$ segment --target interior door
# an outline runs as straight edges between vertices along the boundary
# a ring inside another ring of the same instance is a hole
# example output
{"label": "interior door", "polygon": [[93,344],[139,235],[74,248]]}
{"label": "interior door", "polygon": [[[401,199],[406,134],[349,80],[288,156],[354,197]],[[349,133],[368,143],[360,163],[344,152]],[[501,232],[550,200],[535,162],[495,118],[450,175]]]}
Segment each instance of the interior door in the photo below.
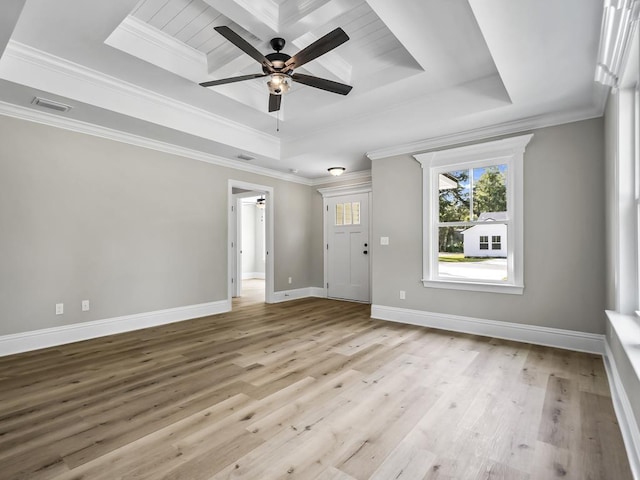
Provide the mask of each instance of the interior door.
{"label": "interior door", "polygon": [[369,227],[369,193],[358,193],[327,198],[326,222],[327,232],[327,297],[365,302],[370,302],[370,256]]}

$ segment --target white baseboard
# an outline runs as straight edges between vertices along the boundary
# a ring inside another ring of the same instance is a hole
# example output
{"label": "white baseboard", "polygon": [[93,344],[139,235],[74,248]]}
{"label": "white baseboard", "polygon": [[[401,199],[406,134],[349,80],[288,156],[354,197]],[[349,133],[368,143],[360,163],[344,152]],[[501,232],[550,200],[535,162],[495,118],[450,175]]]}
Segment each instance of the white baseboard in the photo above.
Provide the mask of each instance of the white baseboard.
{"label": "white baseboard", "polygon": [[271,303],[277,303],[303,298],[312,297],[325,298],[326,296],[324,289],[320,287],[307,287],[303,288],[283,291],[274,292]]}
{"label": "white baseboard", "polygon": [[319,287],[310,287],[310,295],[308,296],[319,298],[325,298],[327,297],[325,288]]}
{"label": "white baseboard", "polygon": [[371,313],[372,318],[416,325],[458,332],[505,339],[540,345],[598,354],[604,354],[604,335],[544,327],[481,319],[476,318],[406,309],[372,304]]}
{"label": "white baseboard", "polygon": [[242,278],[243,280],[250,279],[265,279],[265,272],[246,272],[242,274]]}
{"label": "white baseboard", "polygon": [[227,300],[219,301],[155,311],[75,324],[20,333],[0,336],[0,356],[4,356],[29,351],[61,345],[94,338],[192,319],[231,311],[231,305]]}
{"label": "white baseboard", "polygon": [[616,415],[620,427],[629,461],[634,479],[640,480],[640,431],[631,406],[631,403],[627,395],[614,358],[609,345],[605,340],[605,348],[604,363],[609,381],[613,404]]}

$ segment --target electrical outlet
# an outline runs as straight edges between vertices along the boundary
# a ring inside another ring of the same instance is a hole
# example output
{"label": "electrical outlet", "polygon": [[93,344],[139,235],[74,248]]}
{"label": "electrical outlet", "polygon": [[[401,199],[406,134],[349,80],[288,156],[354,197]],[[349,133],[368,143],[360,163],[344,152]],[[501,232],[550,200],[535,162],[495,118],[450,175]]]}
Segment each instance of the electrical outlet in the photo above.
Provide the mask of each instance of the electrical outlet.
{"label": "electrical outlet", "polygon": [[288,277],[288,283],[291,284],[292,284],[292,277]]}
{"label": "electrical outlet", "polygon": [[62,315],[64,312],[64,304],[62,303],[57,303],[55,307],[55,311],[56,315]]}
{"label": "electrical outlet", "polygon": [[404,300],[405,298],[406,300],[406,292],[402,290],[400,290],[399,295],[400,295],[400,299]]}
{"label": "electrical outlet", "polygon": [[83,300],[81,303],[82,312],[83,311],[89,311],[90,309],[90,304],[89,300]]}

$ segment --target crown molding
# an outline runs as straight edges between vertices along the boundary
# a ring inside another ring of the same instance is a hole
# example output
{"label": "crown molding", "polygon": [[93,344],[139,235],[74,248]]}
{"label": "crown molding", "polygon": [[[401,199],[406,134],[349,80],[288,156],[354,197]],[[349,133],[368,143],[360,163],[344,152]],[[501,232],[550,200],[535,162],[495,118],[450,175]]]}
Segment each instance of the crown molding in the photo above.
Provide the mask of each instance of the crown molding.
{"label": "crown molding", "polygon": [[533,137],[533,134],[528,134],[475,144],[460,146],[460,147],[417,154],[413,157],[424,167],[430,167],[447,165],[453,162],[457,164],[476,160],[480,158],[499,158],[503,157],[523,154],[527,145]]}
{"label": "crown molding", "polygon": [[467,142],[482,140],[498,136],[517,133],[599,117],[603,115],[604,102],[598,106],[566,112],[556,113],[531,117],[523,119],[465,131],[448,135],[444,135],[409,143],[380,149],[365,153],[367,157],[373,161],[399,155],[412,154],[455,145]]}
{"label": "crown molding", "polygon": [[[252,150],[273,158],[279,158],[281,151],[281,141],[276,137],[192,105],[181,102],[130,83],[12,40],[7,46],[0,65],[0,70],[5,79],[47,91],[158,124],[199,137],[232,145],[245,150]],[[102,100],[96,104],[96,98]]]}
{"label": "crown molding", "polygon": [[208,76],[208,63],[206,54],[182,42],[132,15],[128,15],[109,36],[105,41],[106,44],[128,54],[132,55],[189,80],[195,82],[200,82]]}
{"label": "crown molding", "polygon": [[241,163],[237,161],[145,137],[69,118],[65,118],[58,115],[0,101],[0,114],[11,117],[34,122],[115,141],[179,156],[194,160],[277,179],[310,186],[314,185],[312,180],[262,167]]}
{"label": "crown molding", "polygon": [[371,170],[364,170],[362,171],[351,172],[343,174],[338,177],[330,176],[314,178],[311,182],[311,186],[315,186],[338,183],[351,182],[366,180],[371,181]]}
{"label": "crown molding", "polygon": [[361,193],[368,193],[372,192],[372,184],[370,180],[366,182],[343,185],[322,188],[316,189],[324,198],[328,198],[343,195],[347,195]]}
{"label": "crown molding", "polygon": [[595,77],[595,81],[606,86],[618,88],[620,78],[629,50],[629,43],[635,32],[640,14],[640,0],[630,0],[622,1],[604,0],[603,12]]}

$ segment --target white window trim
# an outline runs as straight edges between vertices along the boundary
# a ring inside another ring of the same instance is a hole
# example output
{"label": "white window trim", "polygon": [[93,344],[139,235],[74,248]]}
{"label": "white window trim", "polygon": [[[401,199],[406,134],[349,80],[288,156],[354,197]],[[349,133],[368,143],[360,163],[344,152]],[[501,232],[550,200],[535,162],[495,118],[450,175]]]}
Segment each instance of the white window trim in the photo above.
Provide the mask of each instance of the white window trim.
{"label": "white window trim", "polygon": [[[632,132],[634,145],[633,159],[633,163],[635,182],[635,213],[636,211],[634,230],[636,251],[635,300],[635,304],[636,308],[640,308],[640,71],[637,72],[637,82],[633,93],[634,101],[634,111]],[[640,313],[636,311],[636,316],[640,318]],[[640,65],[636,69],[640,70]]]}
{"label": "white window trim", "polygon": [[[523,186],[523,168],[525,148],[534,134],[529,134],[489,142],[414,155],[415,159],[421,164],[423,175],[423,273],[422,283],[425,287],[513,294],[522,294],[524,289]],[[443,172],[462,168],[473,168],[490,164],[494,165],[507,164],[507,180],[509,187],[507,191],[508,219],[505,223],[507,227],[507,265],[510,278],[508,282],[492,282],[468,280],[446,280],[437,278],[438,252],[433,246],[438,244],[438,230],[435,226],[439,218],[439,204],[433,201],[434,191],[438,191],[438,175]]]}

